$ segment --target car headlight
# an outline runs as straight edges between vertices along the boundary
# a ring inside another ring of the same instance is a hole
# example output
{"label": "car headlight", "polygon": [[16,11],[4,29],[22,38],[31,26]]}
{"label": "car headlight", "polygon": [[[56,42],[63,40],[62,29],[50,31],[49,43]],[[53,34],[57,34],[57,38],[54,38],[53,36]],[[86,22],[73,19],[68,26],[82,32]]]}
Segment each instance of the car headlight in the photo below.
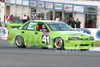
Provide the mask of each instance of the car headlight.
{"label": "car headlight", "polygon": [[69,37],[68,40],[80,40],[80,38],[78,37]]}
{"label": "car headlight", "polygon": [[94,40],[94,37],[90,37],[89,40]]}

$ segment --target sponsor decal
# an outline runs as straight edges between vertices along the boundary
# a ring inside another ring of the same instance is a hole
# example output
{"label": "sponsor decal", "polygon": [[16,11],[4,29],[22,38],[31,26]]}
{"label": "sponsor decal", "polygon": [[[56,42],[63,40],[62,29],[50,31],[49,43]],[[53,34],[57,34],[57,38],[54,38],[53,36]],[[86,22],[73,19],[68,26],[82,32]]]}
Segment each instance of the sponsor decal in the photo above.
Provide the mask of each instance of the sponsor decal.
{"label": "sponsor decal", "polygon": [[60,9],[61,11],[62,7],[62,4],[54,4],[54,8],[56,9]]}
{"label": "sponsor decal", "polygon": [[72,11],[72,5],[64,5],[64,10],[68,11]]}
{"label": "sponsor decal", "polygon": [[6,30],[4,28],[0,28],[0,37],[2,37],[6,34]]}
{"label": "sponsor decal", "polygon": [[47,32],[43,32],[43,35],[49,35],[49,33]]}
{"label": "sponsor decal", "polygon": [[46,8],[53,8],[53,4],[51,3],[46,3]]}
{"label": "sponsor decal", "polygon": [[87,30],[89,29],[84,29],[83,33],[90,34],[91,36],[91,31]]}
{"label": "sponsor decal", "polygon": [[79,33],[76,33],[72,34],[69,35],[73,36],[85,36],[83,34]]}
{"label": "sponsor decal", "polygon": [[22,4],[22,0],[16,0],[16,4],[20,4],[21,5]]}
{"label": "sponsor decal", "polygon": [[92,7],[94,6],[90,7],[92,6],[86,6],[85,11],[87,13],[91,13],[96,14],[96,11],[97,7]]}
{"label": "sponsor decal", "polygon": [[83,14],[84,10],[84,6],[74,6],[74,12],[82,12]]}
{"label": "sponsor decal", "polygon": [[23,5],[27,5],[28,7],[29,3],[29,0],[23,0]]}
{"label": "sponsor decal", "polygon": [[100,38],[100,29],[98,32],[97,30],[96,36],[99,40]]}
{"label": "sponsor decal", "polygon": [[49,44],[49,33],[45,32],[43,32],[42,37],[42,43]]}
{"label": "sponsor decal", "polygon": [[15,0],[11,0],[11,3],[15,4]]}
{"label": "sponsor decal", "polygon": [[30,1],[30,6],[36,7],[36,1]]}
{"label": "sponsor decal", "polygon": [[88,34],[92,35],[91,34],[91,31],[87,29],[84,29],[80,28],[75,30],[78,30],[76,31],[82,32]]}
{"label": "sponsor decal", "polygon": [[38,2],[37,6],[40,7],[44,7],[44,2]]}
{"label": "sponsor decal", "polygon": [[12,36],[8,36],[9,41],[10,40],[13,40],[14,37]]}

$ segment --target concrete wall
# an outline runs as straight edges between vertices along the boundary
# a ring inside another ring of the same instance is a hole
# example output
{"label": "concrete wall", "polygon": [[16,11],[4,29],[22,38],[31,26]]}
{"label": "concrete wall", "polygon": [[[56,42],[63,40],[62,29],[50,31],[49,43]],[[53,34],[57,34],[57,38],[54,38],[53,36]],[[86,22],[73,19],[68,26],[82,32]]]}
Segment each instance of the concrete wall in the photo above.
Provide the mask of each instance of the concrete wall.
{"label": "concrete wall", "polygon": [[25,14],[29,16],[31,16],[31,8],[29,7],[23,7],[23,12],[22,10],[23,14],[22,12],[23,16]]}
{"label": "concrete wall", "polygon": [[97,19],[97,23],[96,26],[100,28],[100,6],[99,4],[98,9]]}
{"label": "concrete wall", "polygon": [[10,6],[10,16],[12,14],[14,16],[20,17],[21,20],[24,14],[28,15],[32,15],[30,14],[31,12],[29,11],[31,11],[30,7],[21,6],[11,5]]}
{"label": "concrete wall", "polygon": [[1,12],[0,16],[2,24],[3,27],[4,25],[4,21],[5,9],[5,4],[0,2],[1,8],[0,14]]}
{"label": "concrete wall", "polygon": [[20,20],[23,16],[23,7],[21,6],[17,6],[16,10],[17,8],[17,15],[16,16],[20,17]]}
{"label": "concrete wall", "polygon": [[16,5],[10,5],[10,16],[12,13],[13,16],[17,16],[17,11],[16,7],[17,9]]}

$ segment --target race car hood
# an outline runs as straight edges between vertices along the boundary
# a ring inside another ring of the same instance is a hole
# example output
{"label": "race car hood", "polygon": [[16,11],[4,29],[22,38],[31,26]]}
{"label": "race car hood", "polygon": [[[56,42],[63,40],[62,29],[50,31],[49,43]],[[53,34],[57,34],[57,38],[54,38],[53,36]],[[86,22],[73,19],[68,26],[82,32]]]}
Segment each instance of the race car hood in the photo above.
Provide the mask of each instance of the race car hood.
{"label": "race car hood", "polygon": [[71,36],[91,36],[91,35],[84,33],[76,31],[59,31],[59,33],[65,34]]}

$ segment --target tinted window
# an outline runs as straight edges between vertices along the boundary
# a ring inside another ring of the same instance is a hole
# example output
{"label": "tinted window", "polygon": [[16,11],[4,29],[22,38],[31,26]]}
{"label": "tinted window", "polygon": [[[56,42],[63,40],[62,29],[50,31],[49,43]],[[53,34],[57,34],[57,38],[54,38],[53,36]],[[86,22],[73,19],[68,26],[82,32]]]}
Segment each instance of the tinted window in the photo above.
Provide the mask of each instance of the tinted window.
{"label": "tinted window", "polygon": [[73,28],[72,28],[66,24],[62,22],[50,22],[52,23],[48,22],[47,23],[47,24],[51,30],[52,31],[73,31]]}

